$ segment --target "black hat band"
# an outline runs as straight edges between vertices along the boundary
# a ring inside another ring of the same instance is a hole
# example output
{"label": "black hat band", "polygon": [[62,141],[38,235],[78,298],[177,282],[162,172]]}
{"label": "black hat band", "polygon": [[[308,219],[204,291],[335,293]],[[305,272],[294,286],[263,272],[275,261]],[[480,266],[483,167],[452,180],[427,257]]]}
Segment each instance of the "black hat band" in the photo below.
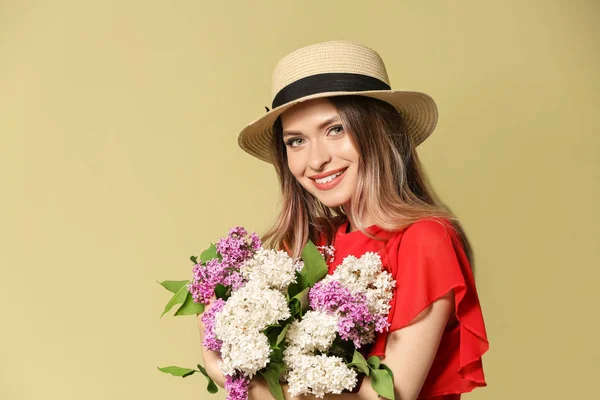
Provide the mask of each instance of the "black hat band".
{"label": "black hat band", "polygon": [[303,97],[319,93],[336,92],[360,92],[376,90],[391,90],[391,87],[386,83],[374,77],[359,74],[347,73],[323,73],[302,78],[286,86],[279,91],[273,100],[272,105],[272,109]]}

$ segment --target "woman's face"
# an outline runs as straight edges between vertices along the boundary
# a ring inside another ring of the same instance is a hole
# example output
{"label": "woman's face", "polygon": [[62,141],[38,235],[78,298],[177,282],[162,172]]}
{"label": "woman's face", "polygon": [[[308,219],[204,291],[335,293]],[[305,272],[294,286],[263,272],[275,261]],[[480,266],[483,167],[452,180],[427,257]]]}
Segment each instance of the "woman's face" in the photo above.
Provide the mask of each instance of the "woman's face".
{"label": "woman's face", "polygon": [[283,138],[286,148],[289,169],[301,185],[326,206],[332,207],[349,205],[350,200],[357,187],[359,156],[348,134],[343,127],[337,109],[326,99],[316,99],[295,105],[281,115],[281,119],[283,130]]}

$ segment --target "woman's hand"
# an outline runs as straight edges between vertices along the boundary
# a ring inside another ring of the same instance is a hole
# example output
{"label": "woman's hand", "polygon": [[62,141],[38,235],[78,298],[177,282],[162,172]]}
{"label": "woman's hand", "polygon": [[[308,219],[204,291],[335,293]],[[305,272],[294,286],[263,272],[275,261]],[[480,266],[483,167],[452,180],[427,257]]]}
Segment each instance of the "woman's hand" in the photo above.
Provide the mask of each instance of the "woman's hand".
{"label": "woman's hand", "polygon": [[[201,349],[201,353],[203,361],[204,366],[208,374],[215,382],[219,386],[224,388],[226,379],[224,375],[221,371],[219,367],[218,362],[220,359],[220,355],[218,352],[206,349],[203,345],[205,327],[203,323],[201,318],[203,314],[197,314],[197,319],[200,333]],[[207,312],[215,299],[214,297],[205,307],[204,312]]]}
{"label": "woman's hand", "polygon": [[[261,376],[257,375],[251,381],[248,393],[248,400],[260,400],[269,399],[269,400],[273,398],[269,391],[268,386],[265,380]],[[285,387],[283,391],[285,399],[290,399]]]}
{"label": "woman's hand", "polygon": [[[366,377],[358,393],[345,393],[340,395],[326,394],[323,400],[377,400],[378,396],[371,388]],[[258,376],[251,380],[248,396],[248,400],[270,400],[274,397],[271,395],[266,382],[262,377]],[[288,387],[286,384],[282,384],[283,393],[286,400],[318,400],[315,396],[311,395],[291,396],[288,392]],[[366,391],[364,388],[366,383],[368,385]]]}

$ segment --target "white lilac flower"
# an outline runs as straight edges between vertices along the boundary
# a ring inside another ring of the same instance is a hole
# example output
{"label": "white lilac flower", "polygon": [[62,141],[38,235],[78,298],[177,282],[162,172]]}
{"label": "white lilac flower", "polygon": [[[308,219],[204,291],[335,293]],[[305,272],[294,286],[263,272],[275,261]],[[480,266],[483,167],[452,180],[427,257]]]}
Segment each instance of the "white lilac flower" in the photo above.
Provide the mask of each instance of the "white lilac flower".
{"label": "white lilac flower", "polygon": [[221,371],[228,376],[240,371],[251,377],[259,370],[265,367],[269,361],[270,349],[267,336],[261,331],[269,325],[290,317],[290,314],[285,296],[277,290],[262,287],[259,283],[250,281],[247,285],[234,292],[219,312],[215,314],[214,335],[222,342],[221,351],[222,360],[220,364]]}
{"label": "white lilac flower", "polygon": [[337,334],[339,317],[338,315],[328,313],[319,311],[308,311],[300,321],[296,320],[292,323],[286,334],[286,340],[289,345],[294,346],[298,346],[304,352],[327,351],[332,344]]}
{"label": "white lilac flower", "polygon": [[395,280],[393,280],[392,275],[386,271],[381,272],[373,283],[373,284],[368,287],[365,293],[368,301],[371,312],[382,315],[388,315],[391,306],[390,302],[393,296],[393,291],[395,284]]}
{"label": "white lilac flower", "polygon": [[345,258],[332,275],[336,278],[353,293],[364,292],[382,270],[381,258],[376,253],[368,252],[359,258],[353,256],[349,256]]}
{"label": "white lilac flower", "polygon": [[260,248],[251,259],[247,260],[240,268],[241,274],[250,280],[258,282],[264,287],[271,287],[281,290],[285,290],[292,283],[296,281],[296,271],[302,268],[301,264],[290,257],[286,252]]}
{"label": "white lilac flower", "polygon": [[250,331],[246,332],[236,332],[227,340],[223,340],[223,344],[221,348],[221,354],[220,369],[226,375],[234,375],[238,369],[250,377],[254,376],[259,370],[266,367],[269,361],[270,353],[271,352],[267,336],[260,332],[256,331]]}
{"label": "white lilac flower", "polygon": [[283,360],[286,366],[289,370],[296,368],[297,364],[300,360],[302,355],[306,355],[299,346],[297,346],[290,344],[284,348],[283,355]]}
{"label": "white lilac flower", "polygon": [[331,263],[333,260],[335,256],[335,249],[333,246],[329,245],[327,246],[317,246],[317,248],[323,257],[327,264]]}
{"label": "white lilac flower", "polygon": [[389,272],[383,270],[383,266],[379,255],[372,252],[368,252],[359,258],[352,256],[346,257],[331,276],[326,278],[326,280],[339,280],[343,286],[349,289],[352,294],[363,292],[367,297],[370,311],[377,314],[385,315],[389,312],[390,302],[392,298],[395,282]]}
{"label": "white lilac flower", "polygon": [[295,361],[293,370],[288,371],[287,380],[289,386],[288,390],[291,396],[310,394],[322,399],[326,393],[340,394],[344,390],[351,390],[357,384],[357,373],[352,369],[347,367],[343,359],[335,356],[319,355],[305,355],[300,355]]}
{"label": "white lilac flower", "polygon": [[247,330],[261,331],[270,325],[290,317],[290,313],[285,296],[279,291],[262,287],[257,283],[253,281],[249,281],[245,286],[238,290],[233,292],[231,296],[227,301],[221,312],[217,313],[215,324],[215,333],[217,338],[221,340],[226,340],[226,337],[230,335],[232,331]]}

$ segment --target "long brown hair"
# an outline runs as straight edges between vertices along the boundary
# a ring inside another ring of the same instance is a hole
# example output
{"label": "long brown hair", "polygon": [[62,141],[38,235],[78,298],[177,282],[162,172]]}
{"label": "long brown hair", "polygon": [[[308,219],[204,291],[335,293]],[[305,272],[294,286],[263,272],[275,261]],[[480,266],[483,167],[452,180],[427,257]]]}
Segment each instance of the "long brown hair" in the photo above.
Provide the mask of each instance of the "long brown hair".
{"label": "long brown hair", "polygon": [[[399,230],[423,218],[441,218],[450,220],[459,234],[467,257],[472,262],[472,254],[469,242],[459,222],[448,208],[437,197],[428,182],[411,137],[407,132],[403,118],[393,106],[380,100],[362,96],[338,96],[327,98],[338,110],[344,129],[349,135],[360,157],[358,172],[357,190],[350,202],[351,206],[349,212],[358,229],[366,233],[361,218],[367,211],[380,228],[391,231]],[[286,148],[283,138],[282,119],[278,119],[274,125],[273,143],[275,158],[274,164],[280,181],[282,196],[281,212],[273,225],[263,238],[267,246],[287,249],[293,257],[298,257],[304,245],[309,239],[316,243],[323,236],[330,244],[338,227],[347,217],[341,207],[328,208],[300,185],[288,168]]]}

